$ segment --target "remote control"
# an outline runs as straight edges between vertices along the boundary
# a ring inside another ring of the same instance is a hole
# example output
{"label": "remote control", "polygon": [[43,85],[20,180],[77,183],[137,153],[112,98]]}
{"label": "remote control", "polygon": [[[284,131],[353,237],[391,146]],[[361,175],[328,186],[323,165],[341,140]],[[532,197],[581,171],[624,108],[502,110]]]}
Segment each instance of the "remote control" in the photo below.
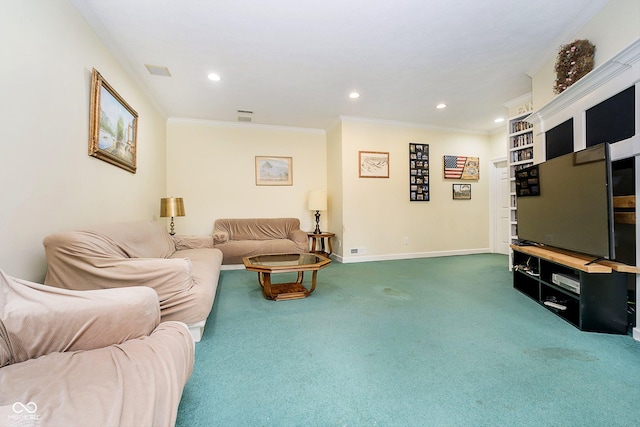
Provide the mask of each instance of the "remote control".
{"label": "remote control", "polygon": [[567,308],[566,306],[550,301],[544,301],[544,305],[560,310],[566,310]]}

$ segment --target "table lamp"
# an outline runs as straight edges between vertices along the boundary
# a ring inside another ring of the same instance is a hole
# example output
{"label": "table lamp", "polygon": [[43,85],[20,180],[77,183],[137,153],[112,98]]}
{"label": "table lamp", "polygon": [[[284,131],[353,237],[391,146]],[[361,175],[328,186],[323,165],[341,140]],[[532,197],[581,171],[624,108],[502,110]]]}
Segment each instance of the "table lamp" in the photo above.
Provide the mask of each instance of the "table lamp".
{"label": "table lamp", "polygon": [[170,234],[171,236],[175,235],[174,226],[174,217],[181,216],[185,216],[185,212],[183,200],[182,198],[170,198],[161,198],[160,217],[171,217],[170,228]]}
{"label": "table lamp", "polygon": [[310,192],[309,196],[308,207],[309,210],[315,211],[316,226],[313,234],[319,234],[321,233],[319,225],[320,215],[320,211],[324,211],[327,210],[327,195],[326,191],[322,190],[315,190]]}

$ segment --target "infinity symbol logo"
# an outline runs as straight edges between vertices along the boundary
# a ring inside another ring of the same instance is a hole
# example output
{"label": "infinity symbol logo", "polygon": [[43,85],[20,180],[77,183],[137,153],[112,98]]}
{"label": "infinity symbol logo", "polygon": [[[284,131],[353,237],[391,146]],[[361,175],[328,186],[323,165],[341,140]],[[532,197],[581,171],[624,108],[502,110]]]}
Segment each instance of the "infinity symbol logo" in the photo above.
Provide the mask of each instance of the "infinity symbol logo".
{"label": "infinity symbol logo", "polygon": [[20,402],[15,402],[12,407],[14,413],[19,414],[26,411],[27,413],[32,414],[36,412],[37,411],[37,407],[36,403],[32,402],[28,402],[26,405]]}

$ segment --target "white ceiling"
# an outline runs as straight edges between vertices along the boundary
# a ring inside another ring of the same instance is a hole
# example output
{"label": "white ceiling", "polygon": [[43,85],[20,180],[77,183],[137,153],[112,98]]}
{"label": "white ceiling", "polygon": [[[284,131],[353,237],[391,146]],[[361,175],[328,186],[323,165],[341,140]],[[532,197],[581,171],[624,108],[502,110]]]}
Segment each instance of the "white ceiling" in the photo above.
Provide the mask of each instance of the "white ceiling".
{"label": "white ceiling", "polygon": [[[575,32],[597,13],[608,0],[283,0],[277,1],[233,0],[70,0],[107,46],[169,117],[230,121],[238,121],[238,110],[253,110],[252,123],[327,129],[341,116],[388,120],[478,131],[489,131],[505,125],[493,123],[496,117],[507,115],[505,103],[531,91],[531,75],[556,54],[559,45],[572,41]],[[172,77],[152,76],[144,64],[167,66]],[[221,81],[213,82],[206,77],[211,72],[219,73]],[[354,90],[360,92],[361,98],[352,101],[347,95]],[[441,101],[449,105],[444,111],[434,108]]]}

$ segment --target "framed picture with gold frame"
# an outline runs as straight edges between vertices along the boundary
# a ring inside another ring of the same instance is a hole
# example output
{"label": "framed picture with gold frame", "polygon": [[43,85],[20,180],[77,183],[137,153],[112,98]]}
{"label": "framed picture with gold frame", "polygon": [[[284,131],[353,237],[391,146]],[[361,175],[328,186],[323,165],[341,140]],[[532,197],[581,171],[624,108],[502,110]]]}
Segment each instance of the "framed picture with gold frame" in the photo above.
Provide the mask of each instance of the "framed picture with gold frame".
{"label": "framed picture with gold frame", "polygon": [[293,185],[292,157],[262,156],[255,156],[255,168],[256,186],[289,186]]}
{"label": "framed picture with gold frame", "polygon": [[389,152],[365,151],[359,151],[359,178],[389,178]]}
{"label": "framed picture with gold frame", "polygon": [[137,134],[138,114],[115,90],[101,75],[97,70],[93,68],[91,82],[89,155],[124,169],[132,173],[136,173],[137,163]]}

